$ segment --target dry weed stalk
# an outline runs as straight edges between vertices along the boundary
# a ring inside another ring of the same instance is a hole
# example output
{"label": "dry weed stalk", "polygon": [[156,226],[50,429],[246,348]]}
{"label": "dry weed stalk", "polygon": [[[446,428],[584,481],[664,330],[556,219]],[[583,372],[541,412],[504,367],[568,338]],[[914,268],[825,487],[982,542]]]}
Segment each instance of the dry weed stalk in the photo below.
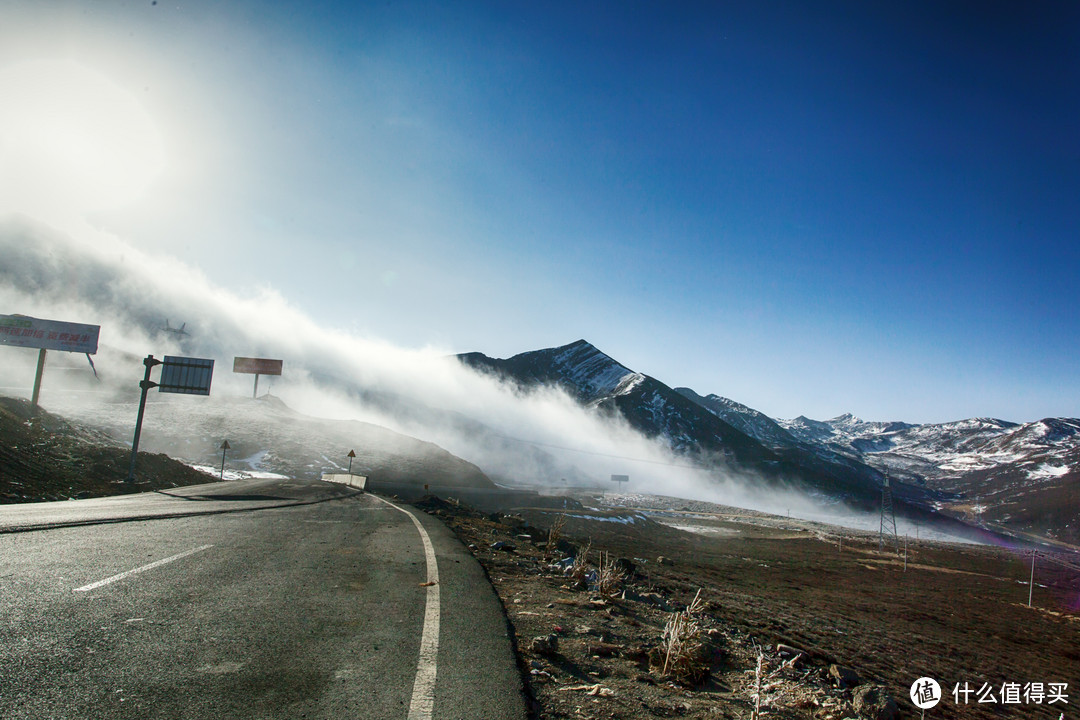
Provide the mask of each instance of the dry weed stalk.
{"label": "dry weed stalk", "polygon": [[665,626],[662,641],[663,663],[661,670],[663,675],[673,677],[683,682],[698,682],[709,669],[707,661],[704,656],[704,631],[700,616],[704,606],[700,598],[701,590],[699,589],[690,605],[685,610],[672,614]]}
{"label": "dry weed stalk", "polygon": [[567,522],[567,517],[564,513],[558,515],[553,521],[548,533],[548,537],[545,546],[545,554],[549,555],[553,554]]}
{"label": "dry weed stalk", "polygon": [[613,561],[608,553],[602,553],[600,565],[597,569],[596,589],[601,595],[612,596],[619,592],[626,578],[626,572],[619,566],[617,562]]}
{"label": "dry weed stalk", "polygon": [[579,582],[584,583],[589,570],[588,559],[591,549],[591,539],[587,544],[581,547],[571,566],[569,576],[575,582]]}
{"label": "dry weed stalk", "polygon": [[761,711],[761,697],[762,689],[761,685],[764,654],[759,647],[758,651],[757,664],[755,674],[755,708],[751,716],[751,720],[759,720]]}

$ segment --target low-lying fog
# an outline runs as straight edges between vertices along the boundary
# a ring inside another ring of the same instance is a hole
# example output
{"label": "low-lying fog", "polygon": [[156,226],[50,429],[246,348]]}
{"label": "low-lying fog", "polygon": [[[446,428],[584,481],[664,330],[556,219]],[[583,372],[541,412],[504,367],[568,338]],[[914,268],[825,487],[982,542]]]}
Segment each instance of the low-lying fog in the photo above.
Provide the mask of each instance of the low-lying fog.
{"label": "low-lying fog", "polygon": [[[604,485],[613,473],[632,477],[627,490],[682,497],[876,530],[877,520],[827,506],[798,493],[760,490],[752,476],[695,469],[659,442],[645,438],[620,419],[607,418],[580,406],[559,389],[544,388],[526,392],[462,366],[447,348],[431,347],[412,349],[326,327],[292,307],[284,295],[294,289],[264,289],[246,296],[212,284],[197,270],[174,258],[151,256],[110,235],[87,228],[75,237],[19,216],[0,220],[0,313],[101,325],[100,348],[94,359],[96,379],[85,357],[50,351],[42,391],[42,406],[72,413],[104,403],[135,403],[144,356],[183,355],[216,359],[212,398],[190,399],[196,403],[251,396],[253,376],[231,373],[233,356],[279,358],[285,362],[281,378],[261,378],[260,393],[270,391],[293,409],[311,417],[362,420],[434,443],[477,465],[498,482],[546,485]],[[3,369],[0,393],[29,396],[37,357],[35,350],[0,346]],[[167,319],[171,330],[183,325],[186,334],[165,331]]]}

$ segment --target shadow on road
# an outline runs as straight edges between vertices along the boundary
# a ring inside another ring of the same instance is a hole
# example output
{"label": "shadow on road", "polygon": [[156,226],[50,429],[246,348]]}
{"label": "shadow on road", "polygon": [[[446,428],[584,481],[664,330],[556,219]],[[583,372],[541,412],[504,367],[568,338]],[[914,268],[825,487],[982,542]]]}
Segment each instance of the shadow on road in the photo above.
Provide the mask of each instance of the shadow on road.
{"label": "shadow on road", "polygon": [[171,493],[163,491],[157,491],[158,493],[179,499],[194,501],[280,501],[295,500],[296,498],[281,496],[252,494],[232,495],[228,494],[212,495],[184,495]]}

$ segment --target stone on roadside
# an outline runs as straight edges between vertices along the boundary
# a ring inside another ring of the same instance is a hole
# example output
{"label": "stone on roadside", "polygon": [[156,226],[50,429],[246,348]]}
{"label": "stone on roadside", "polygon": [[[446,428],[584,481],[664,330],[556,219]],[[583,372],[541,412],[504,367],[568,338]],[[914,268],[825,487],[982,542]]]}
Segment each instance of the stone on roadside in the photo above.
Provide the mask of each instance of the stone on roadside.
{"label": "stone on roadside", "polygon": [[867,684],[856,688],[853,692],[852,699],[853,707],[860,716],[869,720],[895,720],[899,714],[898,705],[888,694],[884,686]]}
{"label": "stone on roadside", "polygon": [[829,668],[829,674],[837,683],[842,688],[852,688],[856,686],[860,683],[859,675],[852,669],[836,664],[832,664]]}
{"label": "stone on roadside", "polygon": [[536,654],[544,656],[554,655],[558,649],[558,636],[553,633],[545,636],[534,637],[530,644],[530,651]]}

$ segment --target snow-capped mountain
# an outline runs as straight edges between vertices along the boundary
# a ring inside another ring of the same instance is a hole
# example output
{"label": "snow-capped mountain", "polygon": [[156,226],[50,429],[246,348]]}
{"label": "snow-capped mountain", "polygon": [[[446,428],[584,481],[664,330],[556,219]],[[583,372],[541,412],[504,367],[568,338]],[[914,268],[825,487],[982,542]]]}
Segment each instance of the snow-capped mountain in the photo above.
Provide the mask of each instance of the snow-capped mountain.
{"label": "snow-capped mountain", "polygon": [[478,369],[493,370],[524,385],[553,384],[565,390],[584,404],[593,405],[605,399],[632,391],[646,377],[628,369],[584,340],[579,340],[565,346],[522,353],[505,360],[497,360],[477,352],[457,356],[463,363]]}
{"label": "snow-capped mountain", "polygon": [[788,448],[797,445],[800,440],[778,423],[759,411],[729,399],[713,394],[702,397],[690,388],[678,387],[675,390],[692,401],[700,405],[727,422],[772,449]]}
{"label": "snow-capped mountain", "polygon": [[881,482],[887,473],[899,501],[911,507],[934,507],[966,520],[1019,532],[1031,532],[1080,543],[1080,420],[1054,417],[1023,425],[994,418],[975,418],[936,424],[865,421],[849,413],[823,422],[802,416],[789,420],[774,419],[748,406],[714,394],[702,396],[690,388],[672,388],[651,377],[632,371],[582,339],[566,346],[529,352],[502,360],[475,353],[457,356],[466,364],[525,386],[552,384],[561,387],[583,404],[619,414],[644,434],[664,439],[673,449],[704,462],[719,460],[759,476],[765,482],[794,481],[816,491],[874,507],[879,500]]}
{"label": "snow-capped mountain", "polygon": [[[729,470],[745,472],[766,483],[801,485],[810,490],[864,505],[873,503],[879,495],[880,474],[864,464],[843,456],[831,460],[796,444],[780,444],[776,448],[745,429],[748,421],[736,413],[739,426],[688,396],[686,388],[678,391],[649,376],[634,372],[582,339],[565,346],[523,353],[507,359],[494,359],[480,353],[459,354],[460,361],[472,368],[491,373],[525,387],[549,384],[561,387],[583,404],[620,415],[646,436],[660,438],[674,450],[707,465],[723,465]],[[766,436],[767,418],[758,412],[759,432]],[[777,426],[770,431],[781,436],[786,433]]]}
{"label": "snow-capped mountain", "polygon": [[967,519],[1006,526],[1016,530],[1044,534],[1073,542],[1080,540],[1080,420],[1069,418],[1049,418],[1023,424],[992,418],[974,418],[951,422],[919,425],[897,422],[866,422],[847,414],[823,422],[802,417],[776,421],[792,435],[824,455],[842,455],[889,473],[890,477],[946,494],[951,499],[942,505]]}

